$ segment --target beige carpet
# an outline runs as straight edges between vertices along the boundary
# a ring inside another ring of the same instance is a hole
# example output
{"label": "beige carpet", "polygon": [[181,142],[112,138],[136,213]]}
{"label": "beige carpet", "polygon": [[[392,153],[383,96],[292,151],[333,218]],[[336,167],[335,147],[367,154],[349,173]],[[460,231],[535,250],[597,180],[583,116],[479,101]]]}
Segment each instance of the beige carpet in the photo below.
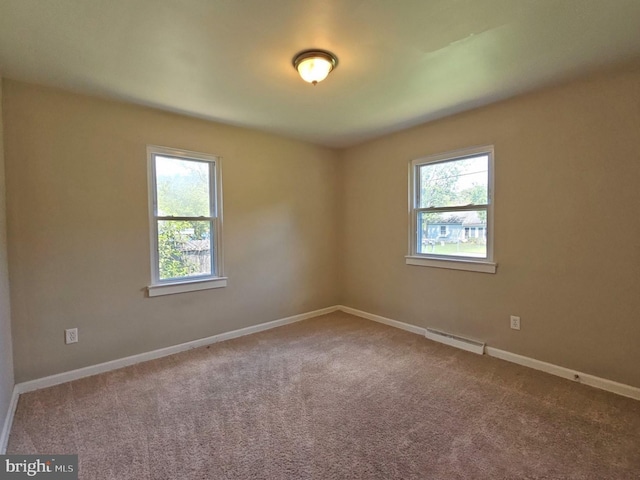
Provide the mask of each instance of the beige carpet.
{"label": "beige carpet", "polygon": [[27,394],[20,398],[9,443],[8,453],[79,453],[81,479],[496,479],[640,479],[640,403],[492,358],[482,357],[428,341],[423,337],[340,313],[333,314]]}

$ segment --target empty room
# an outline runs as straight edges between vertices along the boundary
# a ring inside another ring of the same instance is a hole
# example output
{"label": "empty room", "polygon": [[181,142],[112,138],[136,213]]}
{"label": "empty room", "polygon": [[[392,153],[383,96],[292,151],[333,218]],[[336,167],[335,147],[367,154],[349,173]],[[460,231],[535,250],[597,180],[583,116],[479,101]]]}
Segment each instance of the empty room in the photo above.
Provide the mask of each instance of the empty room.
{"label": "empty room", "polygon": [[0,478],[131,479],[314,479],[640,479],[640,2],[636,0],[128,0],[0,0]]}

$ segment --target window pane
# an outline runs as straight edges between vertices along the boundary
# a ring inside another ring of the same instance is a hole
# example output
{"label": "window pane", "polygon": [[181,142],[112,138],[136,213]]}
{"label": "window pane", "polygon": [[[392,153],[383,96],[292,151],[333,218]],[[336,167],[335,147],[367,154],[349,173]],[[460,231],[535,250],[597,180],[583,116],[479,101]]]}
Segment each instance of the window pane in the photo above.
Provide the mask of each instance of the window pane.
{"label": "window pane", "polygon": [[488,203],[488,155],[480,155],[479,156],[444,162],[423,165],[418,167],[419,179],[419,203],[418,208],[439,207],[460,206],[472,204],[477,205],[483,205]]}
{"label": "window pane", "polygon": [[159,276],[160,280],[174,279],[204,275],[211,275],[212,255],[212,240],[211,223],[207,221],[158,221],[158,240]]}
{"label": "window pane", "polygon": [[209,162],[203,162],[178,159],[156,155],[155,159],[157,188],[158,216],[212,216],[210,210],[210,199]]}
{"label": "window pane", "polygon": [[486,220],[487,216],[486,210],[474,210],[476,211],[438,212],[419,212],[417,227],[418,232],[417,245],[417,253],[428,254],[482,258],[487,258]]}

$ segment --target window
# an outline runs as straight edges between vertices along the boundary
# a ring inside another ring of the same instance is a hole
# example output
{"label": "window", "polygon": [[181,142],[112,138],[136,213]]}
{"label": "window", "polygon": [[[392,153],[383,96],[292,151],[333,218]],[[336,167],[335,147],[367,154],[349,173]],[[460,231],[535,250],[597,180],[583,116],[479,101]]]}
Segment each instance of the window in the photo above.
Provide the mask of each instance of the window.
{"label": "window", "polygon": [[223,275],[222,252],[222,202],[220,158],[205,154],[177,150],[164,147],[149,146],[147,150],[149,167],[149,205],[150,213],[152,284],[148,288],[149,296],[153,296],[222,287],[226,286],[226,279]]}
{"label": "window", "polygon": [[410,165],[410,227],[409,254],[406,258],[406,264],[495,273],[496,265],[493,261],[492,229],[493,223],[493,146],[486,146],[426,157],[412,161]]}

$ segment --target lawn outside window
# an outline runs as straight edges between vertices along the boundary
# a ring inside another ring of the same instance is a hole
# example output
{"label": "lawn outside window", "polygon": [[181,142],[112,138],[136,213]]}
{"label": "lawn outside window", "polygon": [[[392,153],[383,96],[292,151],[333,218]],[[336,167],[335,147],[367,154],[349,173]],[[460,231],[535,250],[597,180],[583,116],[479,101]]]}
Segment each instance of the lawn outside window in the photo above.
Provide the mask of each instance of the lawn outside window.
{"label": "lawn outside window", "polygon": [[493,146],[482,146],[420,158],[411,162],[409,170],[409,253],[406,257],[406,264],[413,265],[492,273],[496,271],[493,253],[493,179],[494,151]]}
{"label": "lawn outside window", "polygon": [[148,145],[149,203],[151,250],[151,284],[148,288],[149,296],[154,296],[223,287],[228,283],[223,274],[222,249],[222,203],[221,158],[212,155]]}

